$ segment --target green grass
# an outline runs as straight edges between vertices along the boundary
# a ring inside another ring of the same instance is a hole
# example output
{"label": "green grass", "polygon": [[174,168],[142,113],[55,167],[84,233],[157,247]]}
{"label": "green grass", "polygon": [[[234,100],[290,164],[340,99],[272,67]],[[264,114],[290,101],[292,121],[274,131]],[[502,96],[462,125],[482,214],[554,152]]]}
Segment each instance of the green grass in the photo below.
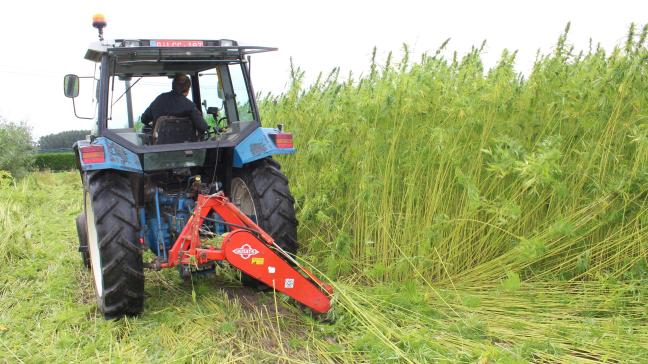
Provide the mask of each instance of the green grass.
{"label": "green grass", "polygon": [[0,256],[0,360],[61,362],[93,360],[182,362],[187,361],[287,361],[357,361],[470,362],[487,359],[497,361],[557,360],[618,359],[627,362],[638,362],[648,354],[645,299],[648,291],[645,281],[608,279],[585,282],[546,280],[539,282],[520,282],[519,278],[467,284],[456,280],[451,284],[418,280],[369,284],[356,275],[349,275],[335,280],[336,296],[329,323],[316,320],[283,296],[273,297],[272,293],[260,293],[241,288],[231,271],[223,271],[218,276],[197,281],[193,285],[183,283],[175,271],[147,272],[145,313],[141,317],[113,322],[104,321],[97,310],[90,276],[80,264],[73,220],[81,208],[81,189],[78,173],[44,173],[32,175],[15,185],[1,189],[1,249],[13,253]]}
{"label": "green grass", "polygon": [[295,136],[298,155],[279,158],[297,201],[301,258],[333,283],[336,293],[328,321],[319,321],[284,297],[242,289],[231,270],[224,269],[215,277],[184,284],[175,271],[146,273],[146,308],[141,317],[113,322],[103,321],[96,308],[89,274],[80,266],[73,219],[82,207],[79,174],[42,172],[0,187],[0,362],[140,361],[179,362],[530,362],[643,362],[648,356],[648,244],[648,56],[645,26],[641,33],[631,29],[627,44],[607,54],[599,48],[576,54],[564,34],[551,54],[539,57],[532,73],[526,79],[513,72],[514,53],[504,52],[498,66],[485,72],[477,48],[463,58],[445,59],[434,53],[412,63],[406,54],[398,63],[391,58],[381,65],[373,61],[369,75],[343,80],[335,70],[308,88],[301,87],[303,73],[293,69],[293,87],[285,95],[264,97],[261,105],[266,123],[285,122]]}

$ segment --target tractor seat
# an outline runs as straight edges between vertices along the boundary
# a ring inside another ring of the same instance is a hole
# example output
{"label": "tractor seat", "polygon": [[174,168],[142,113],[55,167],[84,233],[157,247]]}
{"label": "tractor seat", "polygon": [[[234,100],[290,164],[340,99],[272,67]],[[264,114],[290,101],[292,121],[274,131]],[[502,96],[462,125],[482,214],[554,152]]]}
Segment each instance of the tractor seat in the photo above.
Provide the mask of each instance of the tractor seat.
{"label": "tractor seat", "polygon": [[152,144],[168,144],[188,142],[194,142],[198,140],[197,133],[192,121],[187,117],[165,116],[160,116],[155,122],[154,130],[153,131]]}

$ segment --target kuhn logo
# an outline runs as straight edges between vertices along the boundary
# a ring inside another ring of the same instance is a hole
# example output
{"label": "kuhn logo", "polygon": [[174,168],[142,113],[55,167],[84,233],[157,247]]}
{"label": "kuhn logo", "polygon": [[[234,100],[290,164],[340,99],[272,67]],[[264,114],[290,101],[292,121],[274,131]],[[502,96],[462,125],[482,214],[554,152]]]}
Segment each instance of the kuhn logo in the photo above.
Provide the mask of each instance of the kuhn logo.
{"label": "kuhn logo", "polygon": [[248,244],[246,244],[242,246],[233,250],[234,253],[241,256],[244,259],[249,259],[250,257],[259,253],[259,251],[253,248]]}

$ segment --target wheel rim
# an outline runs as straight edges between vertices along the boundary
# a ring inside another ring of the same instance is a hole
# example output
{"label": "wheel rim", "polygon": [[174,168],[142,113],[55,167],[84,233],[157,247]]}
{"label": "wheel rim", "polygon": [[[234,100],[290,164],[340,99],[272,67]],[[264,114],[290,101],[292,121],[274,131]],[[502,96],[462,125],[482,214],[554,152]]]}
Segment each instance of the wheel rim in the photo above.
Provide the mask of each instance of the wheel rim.
{"label": "wheel rim", "polygon": [[88,242],[87,242],[90,255],[91,266],[94,278],[95,288],[98,297],[102,297],[103,293],[103,278],[101,266],[101,258],[98,243],[98,237],[95,222],[94,212],[92,208],[90,193],[86,192],[85,201],[86,221],[88,236],[87,235]]}
{"label": "wheel rim", "polygon": [[248,188],[246,183],[240,178],[237,177],[232,180],[231,185],[231,195],[232,203],[242,212],[249,217],[254,219],[258,223],[256,208],[251,194]]}

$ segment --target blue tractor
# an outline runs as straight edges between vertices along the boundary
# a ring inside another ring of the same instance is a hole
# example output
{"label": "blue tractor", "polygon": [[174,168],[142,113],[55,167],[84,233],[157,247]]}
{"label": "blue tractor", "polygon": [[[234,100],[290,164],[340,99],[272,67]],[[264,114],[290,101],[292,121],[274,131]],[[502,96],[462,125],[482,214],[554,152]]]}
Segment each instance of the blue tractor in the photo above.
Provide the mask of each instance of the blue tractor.
{"label": "blue tractor", "polygon": [[[85,266],[92,271],[98,306],[107,319],[142,313],[144,298],[144,269],[170,266],[169,255],[173,245],[194,212],[199,195],[222,194],[239,210],[270,235],[282,251],[292,256],[298,248],[296,234],[297,220],[287,179],[273,155],[295,153],[291,134],[284,131],[282,124],[274,128],[262,128],[251,80],[249,54],[277,50],[269,47],[243,46],[230,39],[207,40],[129,39],[103,40],[105,20],[95,16],[93,25],[99,29],[99,42],[91,44],[84,57],[95,64],[95,75],[86,78],[67,74],[64,80],[64,94],[73,101],[75,116],[96,119],[95,128],[89,136],[73,145],[84,190],[84,210],[76,219],[80,252]],[[160,91],[169,91],[172,77],[181,73],[190,77],[192,85],[189,97],[211,126],[209,132],[201,135],[187,117],[165,116],[158,118],[150,128],[139,123],[139,116]],[[200,225],[200,237],[217,236],[232,230],[232,226],[214,211]],[[78,115],[79,91],[83,83],[92,84],[93,117]],[[213,267],[215,262],[202,265],[179,259],[174,263],[184,276]],[[263,282],[242,270],[242,282],[249,286],[264,286]],[[257,250],[246,245],[236,250],[246,259]],[[150,262],[144,262],[143,253],[147,249],[155,256]]]}

